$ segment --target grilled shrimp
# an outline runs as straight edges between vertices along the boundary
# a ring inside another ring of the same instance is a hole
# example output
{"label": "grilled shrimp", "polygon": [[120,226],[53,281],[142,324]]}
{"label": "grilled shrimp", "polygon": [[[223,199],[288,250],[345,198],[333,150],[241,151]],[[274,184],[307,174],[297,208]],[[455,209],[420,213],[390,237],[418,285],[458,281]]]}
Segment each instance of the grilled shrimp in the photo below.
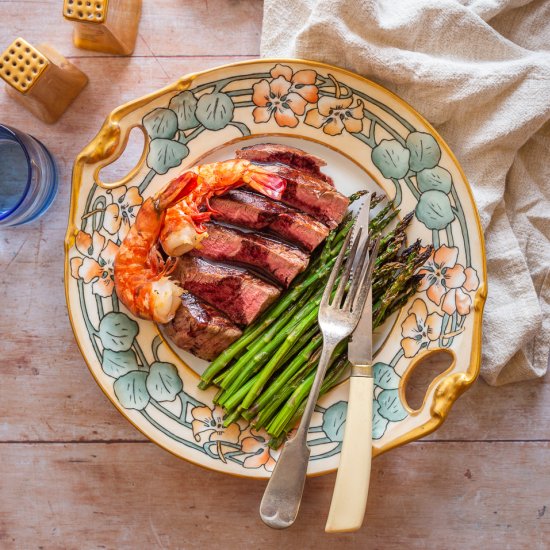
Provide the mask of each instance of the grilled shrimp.
{"label": "grilled shrimp", "polygon": [[[236,159],[226,161],[200,165],[193,169],[199,178],[196,187],[179,202],[174,206],[168,209],[160,235],[160,242],[165,252],[171,256],[179,256],[198,246],[201,240],[207,236],[203,223],[209,220],[212,212],[209,203],[211,197],[222,194],[234,188],[246,185],[271,198],[280,199],[285,187],[284,180],[278,176],[257,165],[243,159]],[[207,207],[207,211],[200,211],[203,206]]]}
{"label": "grilled shrimp", "polygon": [[167,209],[175,204],[197,185],[197,175],[191,171],[186,173],[169,183],[166,188],[144,202],[136,216],[136,220],[119,248],[114,264],[115,288],[118,296],[124,305],[136,316],[162,323],[170,322],[180,304],[180,297],[183,291],[168,275],[175,266],[174,258],[164,261],[158,248],[158,239]]}
{"label": "grilled shrimp", "polygon": [[180,297],[184,290],[168,277],[175,266],[174,257],[164,261],[158,247],[159,236],[165,252],[170,256],[181,255],[197,245],[206,234],[202,224],[210,219],[211,211],[201,211],[201,207],[207,204],[211,197],[245,184],[272,198],[280,198],[286,186],[283,179],[246,160],[232,160],[202,165],[187,171],[169,183],[166,188],[144,202],[136,216],[136,220],[121,245],[115,260],[115,286],[117,294],[124,305],[136,316],[162,323],[172,320],[181,302]]}

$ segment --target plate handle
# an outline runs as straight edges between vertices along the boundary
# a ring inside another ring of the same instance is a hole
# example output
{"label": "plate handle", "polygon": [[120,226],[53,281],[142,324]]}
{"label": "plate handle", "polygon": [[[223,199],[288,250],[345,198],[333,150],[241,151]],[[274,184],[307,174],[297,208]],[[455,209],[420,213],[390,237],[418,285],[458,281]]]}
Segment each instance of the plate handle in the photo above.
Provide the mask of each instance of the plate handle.
{"label": "plate handle", "polygon": [[[93,164],[93,177],[98,186],[104,189],[113,189],[126,184],[134,178],[143,166],[147,156],[149,145],[149,140],[144,127],[140,124],[125,125],[121,119],[121,124],[117,123],[109,126],[105,125],[86,149],[93,147],[93,152],[91,151],[86,160],[86,164]],[[122,178],[113,182],[106,182],[101,179],[100,174],[101,170],[117,161],[121,157],[125,150],[131,133],[134,128],[138,128],[143,134],[143,149],[135,166]]]}
{"label": "plate handle", "polygon": [[[75,168],[78,167],[78,171],[85,170],[88,174],[91,173],[98,186],[104,189],[112,189],[128,183],[134,178],[144,165],[149,150],[150,139],[142,123],[142,117],[154,102],[159,101],[165,96],[169,98],[178,92],[188,90],[197,75],[190,74],[170,85],[153,93],[123,105],[110,113],[99,132],[94,138],[83,150],[75,161]],[[116,161],[123,153],[127,145],[130,133],[137,126],[144,134],[144,146],[140,158],[135,166],[127,175],[115,182],[103,182],[98,174],[102,169]]]}
{"label": "plate handle", "polygon": [[[373,414],[373,457],[399,446],[426,436],[434,431],[444,422],[454,403],[477,379],[481,360],[481,345],[482,313],[487,291],[486,283],[481,283],[473,300],[472,317],[461,333],[447,346],[441,345],[438,339],[433,348],[422,350],[410,359],[405,356],[403,347],[395,350],[395,355],[386,363],[375,365],[375,398],[376,402]],[[411,375],[416,368],[422,368],[421,363],[431,355],[439,352],[445,352],[452,357],[452,362],[445,370],[432,379],[425,393],[421,407],[413,409],[406,399],[406,388]],[[405,307],[395,323],[394,330],[399,331],[396,339],[400,338],[399,333],[408,311]],[[462,338],[467,338],[465,343]]]}

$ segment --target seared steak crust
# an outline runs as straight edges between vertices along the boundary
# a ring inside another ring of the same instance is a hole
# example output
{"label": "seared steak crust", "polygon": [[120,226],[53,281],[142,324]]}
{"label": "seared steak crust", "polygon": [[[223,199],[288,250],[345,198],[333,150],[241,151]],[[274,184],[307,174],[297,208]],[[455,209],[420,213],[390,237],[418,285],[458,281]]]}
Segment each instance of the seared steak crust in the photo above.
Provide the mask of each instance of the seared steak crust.
{"label": "seared steak crust", "polygon": [[324,181],[333,185],[333,180],[319,169],[327,164],[324,160],[314,155],[297,148],[279,144],[266,143],[245,147],[235,153],[237,157],[255,162],[266,163],[277,163],[284,164],[311,174]]}
{"label": "seared steak crust", "polygon": [[193,250],[192,254],[199,257],[217,261],[235,262],[259,269],[272,277],[283,286],[287,287],[297,275],[307,267],[309,260],[308,255],[299,249],[283,242],[254,233],[248,233],[213,223],[206,224],[208,235],[201,243],[201,247]]}
{"label": "seared steak crust", "polygon": [[222,221],[255,230],[267,230],[293,243],[310,252],[314,250],[327,236],[329,232],[328,227],[312,217],[286,205],[258,194],[240,189],[236,189],[225,194],[211,199],[210,204],[214,210],[213,216],[215,220]]}
{"label": "seared steak crust", "polygon": [[242,335],[242,331],[224,315],[213,307],[189,293],[184,293],[181,297],[182,303],[178,309],[173,320],[165,326],[166,332],[175,343],[180,347],[203,359],[212,360]]}
{"label": "seared steak crust", "polygon": [[319,178],[299,170],[280,164],[263,164],[261,165],[285,180],[286,186],[281,201],[311,215],[331,228],[335,228],[342,220],[349,204],[349,199],[338,191],[332,186]]}
{"label": "seared steak crust", "polygon": [[262,311],[267,307],[280,295],[280,291],[276,286],[269,283],[241,268],[212,263],[203,259],[186,254],[180,258],[173,277],[181,282],[183,288],[215,307],[227,315],[231,321],[239,325],[247,325],[253,322]]}

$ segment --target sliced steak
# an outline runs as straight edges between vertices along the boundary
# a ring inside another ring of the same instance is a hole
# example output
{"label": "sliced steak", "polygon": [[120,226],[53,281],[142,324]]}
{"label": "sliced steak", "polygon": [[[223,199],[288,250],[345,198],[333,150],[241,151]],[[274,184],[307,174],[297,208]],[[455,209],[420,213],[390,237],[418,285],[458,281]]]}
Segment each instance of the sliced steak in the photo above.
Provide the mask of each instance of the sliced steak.
{"label": "sliced steak", "polygon": [[311,215],[331,228],[336,227],[342,220],[349,204],[349,198],[337,191],[334,187],[322,180],[305,172],[280,164],[263,164],[263,166],[285,180],[286,186],[280,201]]}
{"label": "sliced steak", "polygon": [[309,256],[298,248],[275,239],[265,237],[256,233],[248,233],[213,223],[206,224],[208,236],[202,240],[200,248],[194,249],[191,254],[199,257],[221,262],[235,262],[256,268],[272,277],[283,286],[287,287],[297,275],[307,267],[309,260]]}
{"label": "sliced steak", "polygon": [[280,163],[309,173],[333,185],[333,180],[327,175],[322,173],[320,168],[327,164],[324,160],[314,155],[297,148],[279,144],[266,143],[245,147],[235,153],[237,157],[255,162],[266,163]]}
{"label": "sliced steak", "polygon": [[267,230],[311,252],[326,238],[329,232],[328,227],[312,217],[286,205],[258,194],[240,189],[236,189],[225,194],[211,199],[210,204],[214,210],[212,218],[216,220],[222,221],[255,230]]}
{"label": "sliced steak", "polygon": [[260,313],[274,301],[279,295],[280,291],[276,286],[265,281],[242,268],[215,264],[201,258],[194,257],[188,253],[179,258],[173,277],[181,282],[183,288],[215,307],[227,315],[231,321],[239,325],[247,325],[254,321]]}
{"label": "sliced steak", "polygon": [[213,307],[189,293],[184,293],[181,297],[182,303],[178,309],[173,320],[165,326],[166,332],[175,343],[180,347],[203,359],[212,360],[242,335],[242,331],[224,315]]}

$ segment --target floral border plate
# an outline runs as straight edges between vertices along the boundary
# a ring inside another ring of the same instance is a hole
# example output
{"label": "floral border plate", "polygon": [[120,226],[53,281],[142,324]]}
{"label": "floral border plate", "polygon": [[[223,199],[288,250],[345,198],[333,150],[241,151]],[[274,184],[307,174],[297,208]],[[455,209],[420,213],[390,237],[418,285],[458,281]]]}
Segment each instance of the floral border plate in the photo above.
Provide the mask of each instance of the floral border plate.
{"label": "floral border plate", "polygon": [[[434,129],[405,102],[377,84],[343,69],[303,60],[258,60],[230,65],[186,76],[172,85],[114,110],[92,142],[81,153],[74,164],[71,209],[66,239],[65,282],[68,308],[77,343],[96,381],[115,406],[139,430],[171,453],[211,469],[251,477],[267,477],[278,456],[266,446],[265,437],[242,422],[222,427],[222,412],[212,405],[213,392],[201,392],[195,386],[204,363],[183,352],[174,351],[154,324],[134,318],[119,302],[113,290],[113,258],[145,197],[160,189],[172,177],[219,148],[238,141],[256,138],[302,143],[305,148],[320,148],[361,170],[367,183],[372,178],[404,212],[416,211],[408,236],[433,244],[435,251],[425,267],[425,277],[417,295],[402,309],[375,357],[374,455],[430,433],[442,423],[455,399],[474,381],[479,371],[482,309],[486,295],[486,272],[482,233],[471,190],[455,157]],[[337,468],[347,404],[347,383],[342,383],[320,401],[310,429],[309,440],[312,451],[309,474],[321,474]],[[441,348],[452,354],[453,364],[431,383],[420,410],[411,410],[404,397],[405,380],[420,359]],[[143,154],[135,168],[120,182],[104,184],[99,171],[122,155],[133,127],[141,127],[146,138]],[[346,179],[347,168],[335,174],[337,182]]]}

